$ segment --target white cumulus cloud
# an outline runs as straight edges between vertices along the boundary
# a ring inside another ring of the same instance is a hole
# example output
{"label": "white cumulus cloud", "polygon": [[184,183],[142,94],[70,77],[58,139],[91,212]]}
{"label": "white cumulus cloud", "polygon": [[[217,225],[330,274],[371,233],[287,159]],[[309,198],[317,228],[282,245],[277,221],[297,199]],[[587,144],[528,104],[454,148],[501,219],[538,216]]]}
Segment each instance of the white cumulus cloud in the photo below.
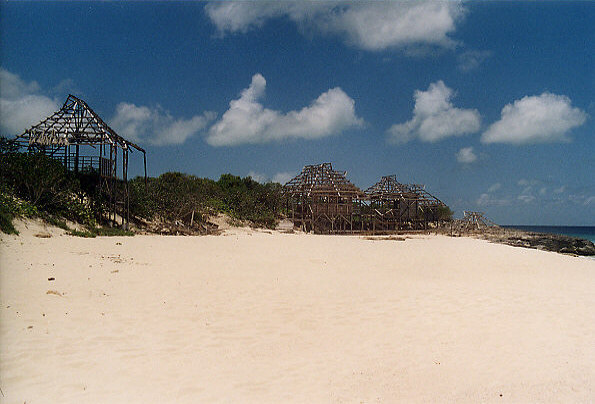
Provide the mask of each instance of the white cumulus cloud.
{"label": "white cumulus cloud", "polygon": [[346,2],[336,1],[314,2],[288,1],[238,2],[212,2],[205,7],[206,13],[221,34],[238,32],[244,33],[262,26],[267,20],[275,18],[287,18],[295,23],[303,32],[336,35],[348,43],[362,49],[375,51],[393,47],[404,47],[414,45],[431,45],[449,47],[456,44],[448,35],[454,32],[458,23],[465,14],[465,9],[459,1],[439,1],[421,0],[419,1]]}
{"label": "white cumulus cloud", "polygon": [[430,85],[427,91],[416,90],[414,94],[415,104],[412,119],[404,123],[393,125],[388,131],[389,139],[395,143],[405,143],[416,138],[426,142],[435,142],[453,136],[459,136],[476,132],[480,129],[481,119],[479,112],[475,109],[462,109],[454,107],[450,100],[454,94],[453,90],[449,88],[441,80]]}
{"label": "white cumulus cloud", "polygon": [[145,141],[151,144],[160,145],[182,144],[189,138],[207,127],[210,122],[215,119],[216,114],[212,112],[205,112],[201,115],[197,115],[189,119],[174,118],[171,114],[159,107],[155,108],[151,108],[144,106],[137,106],[133,104],[123,102],[117,105],[115,114],[110,122],[110,126],[119,134],[125,138],[135,141]]}
{"label": "white cumulus cloud", "polygon": [[546,92],[538,96],[526,96],[507,105],[501,110],[501,119],[491,125],[482,135],[481,140],[485,143],[495,143],[526,144],[560,142],[569,140],[568,134],[570,130],[583,124],[587,118],[587,114],[580,109],[571,106],[571,100],[567,97]]}
{"label": "white cumulus cloud", "polygon": [[28,83],[22,80],[19,76],[4,69],[0,69],[0,129],[4,135],[18,135],[47,117],[58,110],[61,107],[58,101],[42,94],[40,87],[35,81]]}
{"label": "white cumulus cloud", "polygon": [[357,117],[355,113],[355,102],[339,87],[331,89],[322,94],[308,106],[298,111],[292,111],[285,113],[265,108],[258,100],[264,95],[266,84],[265,78],[260,74],[255,74],[249,87],[243,90],[239,98],[230,102],[230,107],[216,123],[210,128],[207,142],[214,146],[230,146],[250,143],[252,144],[263,143],[291,138],[311,139],[324,137],[339,133],[349,128],[363,125],[363,120]]}
{"label": "white cumulus cloud", "polygon": [[477,156],[474,152],[472,147],[464,147],[466,148],[461,148],[456,154],[457,161],[461,163],[472,163],[476,161],[477,160]]}

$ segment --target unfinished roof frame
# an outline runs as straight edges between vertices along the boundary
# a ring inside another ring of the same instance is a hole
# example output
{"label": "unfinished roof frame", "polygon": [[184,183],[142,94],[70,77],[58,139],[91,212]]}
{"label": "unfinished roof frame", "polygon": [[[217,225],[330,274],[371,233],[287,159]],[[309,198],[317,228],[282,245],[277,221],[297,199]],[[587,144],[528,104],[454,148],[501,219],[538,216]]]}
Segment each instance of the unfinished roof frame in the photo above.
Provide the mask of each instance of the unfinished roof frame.
{"label": "unfinished roof frame", "polygon": [[284,187],[288,213],[295,226],[299,227],[306,231],[325,232],[335,233],[352,232],[358,214],[357,203],[365,197],[364,193],[346,178],[346,172],[333,170],[331,162],[322,164],[305,166],[300,174],[288,182]]}
{"label": "unfinished roof frame", "polygon": [[300,174],[284,185],[284,191],[288,215],[295,225],[305,231],[312,231],[319,233],[389,232],[402,229],[422,229],[428,227],[428,223],[440,220],[440,208],[447,205],[426,191],[423,186],[415,184],[400,184],[394,175],[384,177],[364,192],[351,183],[346,177],[346,172],[333,170],[331,162],[322,164],[305,166]]}
{"label": "unfinished roof frame", "polygon": [[[76,173],[90,169],[96,170],[99,175],[99,181],[98,185],[100,194],[105,196],[107,201],[107,220],[113,224],[117,224],[117,215],[121,216],[121,226],[125,228],[129,227],[129,202],[128,169],[129,153],[136,151],[143,153],[143,160],[145,183],[147,179],[146,160],[146,151],[138,145],[123,138],[105,123],[86,102],[70,93],[60,110],[56,112],[16,137],[17,142],[31,152],[40,152],[62,162],[67,169]],[[123,195],[118,195],[118,155],[120,155],[123,186]]]}
{"label": "unfinished roof frame", "polygon": [[370,202],[371,212],[374,217],[374,227],[383,230],[396,230],[408,227],[417,229],[422,228],[427,228],[429,223],[440,221],[440,210],[446,206],[443,202],[425,190],[424,185],[414,184],[404,184],[397,182],[396,175],[382,176],[380,181],[368,188],[365,192]]}

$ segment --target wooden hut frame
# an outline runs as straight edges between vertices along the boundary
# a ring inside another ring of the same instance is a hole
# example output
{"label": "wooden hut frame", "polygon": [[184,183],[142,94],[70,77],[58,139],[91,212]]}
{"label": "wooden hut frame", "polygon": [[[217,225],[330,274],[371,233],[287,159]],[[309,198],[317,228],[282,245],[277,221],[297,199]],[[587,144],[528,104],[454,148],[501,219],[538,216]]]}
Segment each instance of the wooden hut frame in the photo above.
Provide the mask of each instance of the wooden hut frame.
{"label": "wooden hut frame", "polygon": [[[107,220],[116,225],[116,216],[120,214],[122,227],[128,228],[129,214],[128,162],[129,154],[134,150],[141,152],[143,156],[145,183],[147,178],[146,163],[146,153],[144,149],[120,136],[112,129],[89,107],[86,102],[70,94],[61,109],[27,130],[15,139],[30,151],[41,152],[62,162],[67,169],[78,173],[83,170],[92,169],[97,170],[99,177],[99,191],[108,200]],[[123,185],[123,196],[117,192],[118,173],[118,154],[121,159]]]}
{"label": "wooden hut frame", "polygon": [[342,233],[354,231],[354,223],[358,214],[358,202],[365,197],[364,193],[346,178],[346,172],[337,171],[333,169],[330,162],[317,165],[306,165],[300,174],[284,185],[284,192],[287,202],[288,213],[295,226],[299,227],[306,231],[313,231],[317,233]]}
{"label": "wooden hut frame", "polygon": [[441,208],[447,207],[444,203],[426,191],[422,185],[412,184],[402,184],[397,181],[395,175],[385,176],[378,182],[363,192],[346,179],[346,173],[333,170],[331,163],[305,166],[300,174],[284,185],[284,194],[286,198],[288,216],[293,222],[295,226],[305,231],[313,231],[317,233],[348,233],[361,232],[380,233],[406,229],[426,229],[430,222],[440,221]]}
{"label": "wooden hut frame", "polygon": [[499,227],[498,225],[489,219],[485,216],[484,212],[470,211],[463,211],[463,218],[459,221],[458,226],[463,230],[481,230],[490,227]]}
{"label": "wooden hut frame", "polygon": [[395,175],[383,176],[379,182],[370,187],[365,191],[370,201],[370,207],[373,223],[373,230],[394,230],[406,228],[427,228],[428,223],[439,220],[439,209],[446,206],[443,202],[426,191],[424,185],[412,184],[403,184],[398,182]]}

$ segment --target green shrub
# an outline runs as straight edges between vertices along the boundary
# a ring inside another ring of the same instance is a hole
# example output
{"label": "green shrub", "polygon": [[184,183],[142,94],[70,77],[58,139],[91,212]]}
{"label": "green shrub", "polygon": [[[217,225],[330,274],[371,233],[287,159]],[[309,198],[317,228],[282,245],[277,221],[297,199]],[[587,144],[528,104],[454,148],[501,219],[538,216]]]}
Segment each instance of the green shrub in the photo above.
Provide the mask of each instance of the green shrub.
{"label": "green shrub", "polygon": [[84,230],[69,230],[68,234],[75,236],[87,238],[94,238],[98,236],[105,236],[109,237],[114,236],[134,236],[134,232],[121,229],[117,228],[101,227],[97,228],[91,227]]}
{"label": "green shrub", "polygon": [[73,229],[73,230],[68,231],[68,234],[73,236],[87,238],[95,238],[96,236],[96,234],[88,230],[83,230],[81,231]]}
{"label": "green shrub", "polygon": [[104,227],[100,227],[98,228],[92,228],[90,231],[94,234],[98,236],[106,236],[110,237],[117,236],[134,236],[134,232],[121,229],[121,228]]}
{"label": "green shrub", "polygon": [[442,205],[438,207],[437,211],[438,219],[440,220],[444,220],[449,221],[447,220],[452,220],[454,213],[449,207],[445,205]]}
{"label": "green shrub", "polygon": [[60,162],[42,154],[7,152],[9,153],[0,153],[0,189],[24,202],[19,204],[19,211],[14,213],[25,217],[37,216],[42,212],[51,215],[55,215],[89,225],[95,225],[95,212],[93,198],[83,189],[80,179],[85,179],[87,188],[89,174],[77,175],[66,170]]}
{"label": "green shrub", "polygon": [[247,220],[258,226],[274,227],[280,215],[282,205],[281,186],[275,183],[261,184],[248,177],[243,178],[229,174],[222,175],[218,181],[176,172],[167,172],[156,178],[149,178],[145,187],[144,178],[138,177],[130,181],[130,209],[131,215],[150,220],[154,219],[189,224],[194,213],[194,223],[203,223],[207,215],[225,213],[237,220]]}
{"label": "green shrub", "polygon": [[6,209],[4,205],[0,205],[0,231],[7,234],[19,234],[13,225],[12,221],[14,217],[12,213],[7,209]]}
{"label": "green shrub", "polygon": [[[275,183],[261,184],[248,177],[243,178],[229,174],[222,175],[218,181],[177,172],[167,172],[156,178],[148,178],[146,183],[143,177],[137,177],[129,181],[129,204],[131,216],[151,220],[155,219],[188,225],[192,222],[198,224],[204,223],[208,215],[225,213],[237,220],[247,220],[258,226],[273,227],[279,218],[282,208],[281,185]],[[95,228],[97,220],[105,209],[107,201],[98,193],[99,173],[92,169],[77,173],[70,172],[58,161],[43,154],[19,153],[15,142],[0,138],[0,194],[5,220],[14,216],[41,217],[49,221],[71,220],[85,225],[89,228]],[[118,180],[115,185],[119,200],[123,200],[125,189],[124,181]]]}

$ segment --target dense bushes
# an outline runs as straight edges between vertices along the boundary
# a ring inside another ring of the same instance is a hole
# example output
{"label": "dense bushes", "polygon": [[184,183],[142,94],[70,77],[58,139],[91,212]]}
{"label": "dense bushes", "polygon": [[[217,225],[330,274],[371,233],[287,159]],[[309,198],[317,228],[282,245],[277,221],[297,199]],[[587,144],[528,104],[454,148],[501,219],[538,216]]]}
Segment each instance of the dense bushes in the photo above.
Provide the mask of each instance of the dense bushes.
{"label": "dense bushes", "polygon": [[[280,215],[281,205],[281,185],[272,183],[262,185],[248,177],[242,178],[228,174],[222,175],[218,181],[176,172],[167,172],[156,178],[148,178],[145,186],[144,178],[138,177],[129,182],[130,208],[131,216],[151,220],[155,219],[179,225],[204,222],[209,214],[225,213],[236,219],[249,221],[258,226],[273,227]],[[15,216],[69,219],[93,228],[100,216],[105,203],[97,191],[98,173],[93,171],[74,173],[69,171],[58,161],[42,154],[20,153],[16,144],[0,137],[0,229],[5,232],[15,232],[11,222]],[[116,183],[118,193],[122,196],[125,186],[121,180]]]}
{"label": "dense bushes", "polygon": [[95,174],[91,173],[76,175],[66,170],[61,163],[42,154],[19,153],[4,149],[0,154],[0,192],[2,199],[2,209],[3,215],[12,216],[41,216],[48,215],[61,217],[88,225],[95,224],[94,208],[98,201],[93,200],[92,187]]}
{"label": "dense bushes", "polygon": [[444,221],[448,221],[452,220],[454,213],[449,207],[445,205],[442,205],[438,207],[437,215],[438,213],[438,219]]}
{"label": "dense bushes", "polygon": [[144,178],[137,177],[130,182],[130,204],[131,214],[148,219],[159,219],[171,222],[178,222],[188,224],[193,217],[195,222],[203,222],[208,214],[225,213],[236,219],[249,221],[258,226],[273,227],[279,217],[282,204],[281,199],[281,186],[275,183],[261,184],[248,177],[242,178],[228,174],[222,175],[218,181],[176,172],[168,172],[156,178],[149,178],[145,189]]}

